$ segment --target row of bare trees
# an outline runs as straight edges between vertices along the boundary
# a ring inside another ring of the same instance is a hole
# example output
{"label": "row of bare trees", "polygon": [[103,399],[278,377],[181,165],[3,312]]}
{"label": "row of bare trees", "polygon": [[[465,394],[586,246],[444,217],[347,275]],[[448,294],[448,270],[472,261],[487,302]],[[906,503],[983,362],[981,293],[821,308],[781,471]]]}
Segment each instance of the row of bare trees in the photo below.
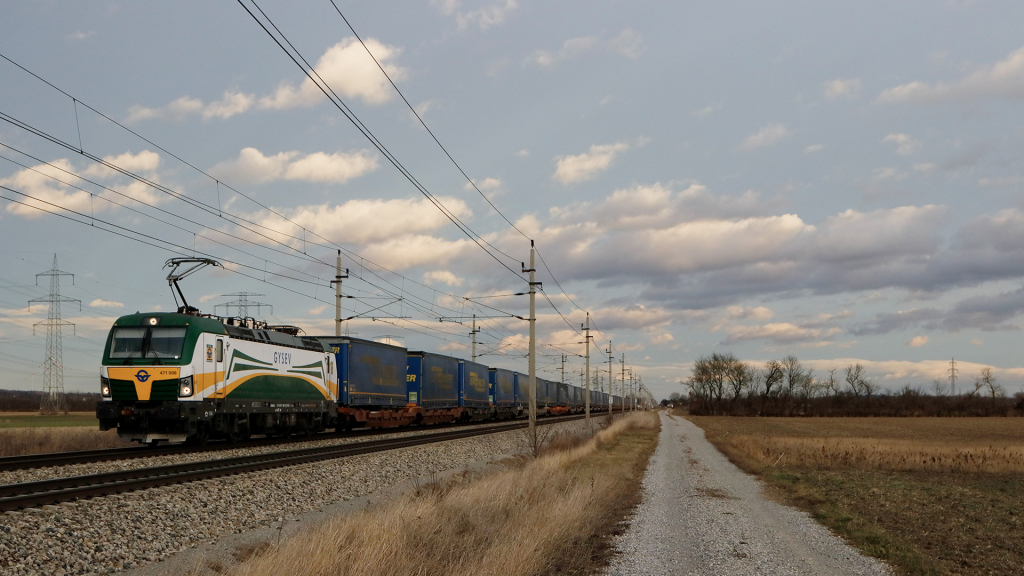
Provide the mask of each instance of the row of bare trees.
{"label": "row of bare trees", "polygon": [[781,416],[958,415],[999,415],[1024,414],[1024,394],[1007,399],[1004,387],[998,383],[990,368],[984,368],[974,381],[974,389],[959,395],[946,395],[941,382],[934,382],[934,395],[908,384],[898,391],[885,390],[865,375],[865,368],[859,363],[849,365],[843,369],[833,368],[818,376],[792,355],[757,366],[742,362],[730,353],[714,353],[696,360],[689,379],[681,381],[688,391],[685,400],[680,396],[671,400],[687,403],[691,414]]}
{"label": "row of bare trees", "polygon": [[[0,389],[0,412],[30,412],[39,410],[43,392],[39,391],[11,390]],[[68,411],[77,412],[91,412],[96,410],[96,404],[102,399],[98,393],[89,393],[67,392],[65,396],[65,401]]]}

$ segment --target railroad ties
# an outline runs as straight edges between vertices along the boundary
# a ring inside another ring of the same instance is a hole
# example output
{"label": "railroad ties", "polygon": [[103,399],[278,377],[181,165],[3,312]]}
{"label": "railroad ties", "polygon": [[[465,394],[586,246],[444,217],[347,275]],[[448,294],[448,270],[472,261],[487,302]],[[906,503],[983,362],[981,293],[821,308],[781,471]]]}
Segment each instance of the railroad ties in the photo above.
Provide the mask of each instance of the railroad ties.
{"label": "railroad ties", "polygon": [[[520,429],[528,426],[524,421],[419,435],[269,453],[97,474],[19,483],[0,486],[0,511],[13,510],[149,488],[176,484],[301,464],[448,441]],[[552,424],[579,419],[583,416],[546,419],[542,424]],[[146,455],[161,455],[166,451],[148,449]]]}

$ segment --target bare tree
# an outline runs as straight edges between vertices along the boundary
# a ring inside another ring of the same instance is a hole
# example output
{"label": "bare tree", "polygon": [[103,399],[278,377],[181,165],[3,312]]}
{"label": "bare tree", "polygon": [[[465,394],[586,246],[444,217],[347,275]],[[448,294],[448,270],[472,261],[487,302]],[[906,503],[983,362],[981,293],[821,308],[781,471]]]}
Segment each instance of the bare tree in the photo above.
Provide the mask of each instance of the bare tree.
{"label": "bare tree", "polygon": [[838,368],[834,367],[828,370],[828,376],[821,381],[821,385],[828,396],[833,396],[839,392],[835,375]]}
{"label": "bare tree", "polygon": [[996,405],[996,398],[1006,397],[1005,389],[1002,385],[997,383],[996,378],[992,373],[991,367],[986,367],[981,370],[980,376],[975,377],[975,393],[984,391],[991,397],[992,407],[994,409]]}
{"label": "bare tree", "polygon": [[854,395],[858,397],[865,395],[870,396],[872,392],[877,390],[864,376],[864,367],[858,363],[854,365],[849,365],[845,370],[845,379]]}
{"label": "bare tree", "polygon": [[726,372],[726,378],[730,386],[732,393],[730,401],[730,411],[734,411],[736,404],[742,396],[743,390],[749,386],[749,377],[747,366],[733,357],[729,363],[725,368]]}
{"label": "bare tree", "polygon": [[762,371],[762,375],[764,386],[764,396],[759,414],[763,414],[768,401],[772,396],[771,391],[774,386],[782,381],[784,374],[784,367],[778,360],[769,360],[765,365]]}

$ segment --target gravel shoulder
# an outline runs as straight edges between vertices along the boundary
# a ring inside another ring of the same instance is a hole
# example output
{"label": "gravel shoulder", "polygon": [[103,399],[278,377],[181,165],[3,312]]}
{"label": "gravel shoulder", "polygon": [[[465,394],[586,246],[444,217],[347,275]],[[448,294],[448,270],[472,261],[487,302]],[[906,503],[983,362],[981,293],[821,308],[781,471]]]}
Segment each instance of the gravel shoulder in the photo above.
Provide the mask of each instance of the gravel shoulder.
{"label": "gravel shoulder", "polygon": [[758,481],[737,468],[706,440],[701,429],[687,420],[662,412],[659,445],[649,464],[643,483],[643,501],[636,511],[629,528],[616,542],[616,555],[606,572],[606,576],[713,575],[892,575],[892,570],[878,560],[864,556],[800,511],[767,500]]}
{"label": "gravel shoulder", "polygon": [[[184,573],[210,559],[229,566],[233,550],[269,540],[267,534],[276,542],[278,528],[284,519],[283,537],[325,515],[365,506],[394,496],[409,488],[411,480],[465,469],[467,463],[484,462],[526,450],[526,432],[519,430],[423,446],[146,490],[0,515],[0,573],[7,575],[68,575],[118,572],[170,561],[177,553],[194,548],[202,549],[168,565],[170,570],[145,571],[139,574]],[[554,424],[550,432],[583,430],[584,421]],[[393,486],[396,492],[380,491]]]}

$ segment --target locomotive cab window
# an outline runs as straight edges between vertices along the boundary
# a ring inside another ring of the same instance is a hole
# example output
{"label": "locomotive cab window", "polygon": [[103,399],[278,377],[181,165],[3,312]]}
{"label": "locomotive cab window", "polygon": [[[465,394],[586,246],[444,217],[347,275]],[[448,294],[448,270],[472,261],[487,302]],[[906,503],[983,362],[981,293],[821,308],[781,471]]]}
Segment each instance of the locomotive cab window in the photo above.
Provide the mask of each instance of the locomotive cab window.
{"label": "locomotive cab window", "polygon": [[142,346],[147,329],[145,328],[114,328],[110,354],[110,358],[122,358],[137,357],[141,356]]}
{"label": "locomotive cab window", "polygon": [[183,349],[187,328],[183,327],[120,327],[114,329],[111,345],[110,358],[180,358]]}
{"label": "locomotive cab window", "polygon": [[223,362],[224,356],[224,343],[222,339],[218,339],[216,344],[215,355],[215,362]]}
{"label": "locomotive cab window", "polygon": [[187,328],[183,327],[151,327],[150,344],[146,356],[148,358],[177,358],[181,356]]}

